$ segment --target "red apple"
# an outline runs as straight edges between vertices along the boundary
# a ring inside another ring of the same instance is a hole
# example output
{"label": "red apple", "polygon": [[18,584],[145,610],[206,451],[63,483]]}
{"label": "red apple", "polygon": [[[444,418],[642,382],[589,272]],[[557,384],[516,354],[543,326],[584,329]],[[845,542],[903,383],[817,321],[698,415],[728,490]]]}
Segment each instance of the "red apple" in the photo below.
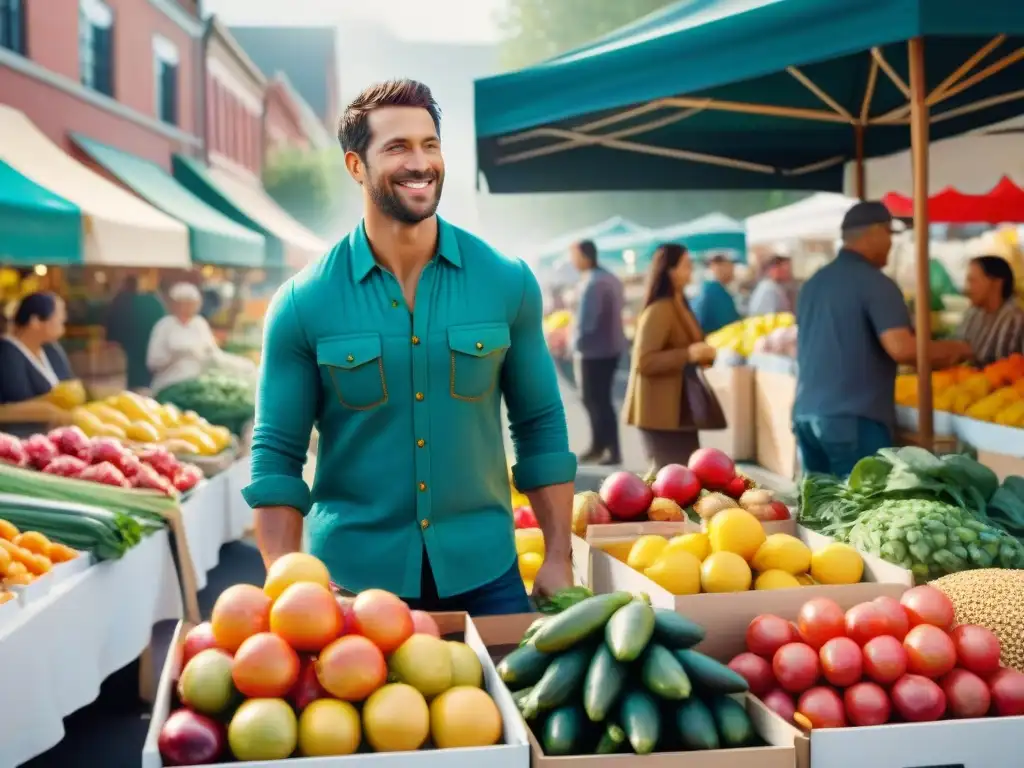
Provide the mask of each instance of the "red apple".
{"label": "red apple", "polygon": [[182,668],[187,664],[189,660],[203,650],[216,647],[216,642],[209,622],[203,622],[192,628],[186,635],[183,645]]}

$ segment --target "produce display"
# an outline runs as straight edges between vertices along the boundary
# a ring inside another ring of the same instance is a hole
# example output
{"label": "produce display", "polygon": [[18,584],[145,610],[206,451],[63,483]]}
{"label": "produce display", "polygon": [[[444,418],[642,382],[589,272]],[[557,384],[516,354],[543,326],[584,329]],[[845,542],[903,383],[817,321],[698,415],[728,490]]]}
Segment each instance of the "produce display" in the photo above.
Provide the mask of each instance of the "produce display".
{"label": "produce display", "polygon": [[798,329],[797,325],[792,325],[776,329],[761,337],[755,342],[753,350],[755,354],[767,354],[778,355],[795,359],[797,351]]}
{"label": "produce display", "polygon": [[865,569],[862,555],[848,543],[832,542],[814,551],[798,537],[784,533],[767,534],[760,520],[748,511],[735,508],[720,511],[708,523],[706,532],[685,533],[669,539],[659,535],[642,535],[625,546],[613,545],[606,550],[665,589],[675,595],[785,589],[804,586],[860,583]]}
{"label": "produce display", "polygon": [[747,318],[734,322],[706,336],[706,343],[720,351],[727,350],[735,352],[747,358],[754,352],[758,340],[780,329],[795,328],[797,320],[792,313],[779,313]]}
{"label": "produce display", "polygon": [[954,453],[940,458],[921,448],[908,447],[882,450],[876,455],[860,460],[846,482],[825,476],[807,475],[802,483],[799,523],[912,571],[919,582],[974,568],[1024,568],[1024,478],[1008,477],[1001,486],[994,472],[968,456]]}
{"label": "produce display", "polygon": [[223,372],[202,374],[198,378],[171,385],[156,394],[160,403],[175,406],[182,411],[194,413],[200,419],[212,424],[221,425],[232,434],[240,435],[245,424],[255,417],[255,384],[249,380],[232,376]]}
{"label": "produce display", "polygon": [[15,524],[4,518],[2,505],[0,508],[0,605],[16,598],[16,593],[12,590],[32,584],[37,578],[49,572],[54,565],[71,561],[82,553],[62,543],[51,540],[39,530],[26,530],[22,532]]}
{"label": "produce display", "polygon": [[746,680],[752,693],[784,719],[806,729],[873,726],[894,722],[928,722],[943,719],[1024,715],[1024,672],[1000,665],[1000,641],[994,633],[982,626],[955,623],[953,603],[939,590],[925,584],[906,591],[899,600],[883,596],[845,610],[828,598],[815,598],[802,605],[795,622],[772,614],[757,616],[746,630],[747,651],[732,659],[728,666]]}
{"label": "produce display", "polygon": [[[957,414],[981,421],[1008,426],[1024,428],[1024,354],[1016,354],[991,364],[980,370],[968,367],[959,367],[932,373],[933,405],[935,410]],[[897,404],[910,407],[917,407],[917,374],[905,374],[897,377],[895,395]]]}
{"label": "produce display", "polygon": [[978,569],[949,575],[933,581],[930,585],[945,593],[953,603],[956,624],[977,624],[993,632],[999,640],[1001,649],[1001,663],[1024,673],[1024,570]]}
{"label": "produce display", "polygon": [[525,634],[523,643],[498,663],[498,671],[547,756],[629,753],[644,755],[654,752],[727,749],[757,746],[761,743],[743,704],[731,695],[745,693],[749,687],[743,676],[692,648],[706,636],[703,628],[673,611],[653,608],[644,598],[620,592],[588,598],[556,615],[538,619]]}
{"label": "produce display", "polygon": [[483,686],[483,669],[477,654],[465,643],[443,640],[431,615],[410,609],[404,601],[383,590],[366,590],[350,601],[333,595],[327,568],[313,556],[295,552],[272,563],[263,588],[245,584],[234,585],[218,596],[209,622],[193,627],[184,640],[177,692],[180,705],[162,726],[158,747],[167,765],[205,765],[232,758],[241,761],[276,760],[297,756],[342,756],[365,750],[377,752],[415,751],[429,744],[434,748],[485,747],[501,742],[503,716]]}

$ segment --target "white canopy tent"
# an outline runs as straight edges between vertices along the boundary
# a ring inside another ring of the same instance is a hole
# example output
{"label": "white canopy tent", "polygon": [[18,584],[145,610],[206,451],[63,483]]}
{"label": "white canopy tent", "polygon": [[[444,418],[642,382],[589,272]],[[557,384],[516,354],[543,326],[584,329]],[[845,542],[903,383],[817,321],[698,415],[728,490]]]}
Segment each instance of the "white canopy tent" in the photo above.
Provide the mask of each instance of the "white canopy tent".
{"label": "white canopy tent", "polygon": [[751,216],[745,220],[748,246],[784,243],[802,240],[835,240],[839,238],[842,218],[852,205],[858,201],[853,198],[833,193],[818,193],[793,204]]}

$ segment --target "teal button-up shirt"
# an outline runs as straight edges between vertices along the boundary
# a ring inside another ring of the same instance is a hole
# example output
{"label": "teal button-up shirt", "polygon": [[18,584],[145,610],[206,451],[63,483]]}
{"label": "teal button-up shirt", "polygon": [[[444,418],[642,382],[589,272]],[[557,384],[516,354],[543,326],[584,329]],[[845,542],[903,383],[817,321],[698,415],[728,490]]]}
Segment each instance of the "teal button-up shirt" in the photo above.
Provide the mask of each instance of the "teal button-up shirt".
{"label": "teal button-up shirt", "polygon": [[[252,482],[242,493],[251,507],[290,506],[305,514],[312,552],[328,565],[334,581],[352,592],[376,586],[410,598],[419,597],[423,551],[427,553],[440,597],[458,595],[493,581],[513,566],[516,557],[500,408],[505,396],[517,461],[512,475],[522,491],[575,480],[576,458],[568,449],[566,423],[554,368],[542,334],[542,294],[533,274],[523,261],[504,257],[476,237],[439,219],[439,250],[420,276],[413,312],[407,308],[398,279],[375,262],[362,224],[322,259],[307,268],[279,289],[267,315],[252,453]],[[317,424],[320,434],[315,480],[310,491],[301,477],[312,426]]]}

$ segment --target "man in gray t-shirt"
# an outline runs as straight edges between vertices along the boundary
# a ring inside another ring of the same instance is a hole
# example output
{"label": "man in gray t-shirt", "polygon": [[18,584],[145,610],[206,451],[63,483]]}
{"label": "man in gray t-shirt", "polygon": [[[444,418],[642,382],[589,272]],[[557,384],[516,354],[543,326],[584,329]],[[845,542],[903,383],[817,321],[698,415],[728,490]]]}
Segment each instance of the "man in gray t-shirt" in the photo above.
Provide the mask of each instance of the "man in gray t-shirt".
{"label": "man in gray t-shirt", "polygon": [[[798,381],[792,420],[804,470],[846,476],[859,460],[893,444],[895,411],[894,390],[898,364],[913,365],[916,361],[916,342],[905,302],[899,287],[883,273],[891,246],[891,214],[881,202],[861,202],[852,207],[842,222],[843,246],[835,260],[817,272],[802,288],[797,305],[798,340],[797,345]],[[929,347],[932,365],[940,369],[969,358],[971,349],[964,342],[933,341]]]}
{"label": "man in gray t-shirt", "polygon": [[751,294],[748,304],[748,316],[754,317],[793,311],[793,304],[791,296],[790,286],[792,279],[791,261],[784,256],[776,255],[771,258],[767,265],[764,277],[759,281]]}

